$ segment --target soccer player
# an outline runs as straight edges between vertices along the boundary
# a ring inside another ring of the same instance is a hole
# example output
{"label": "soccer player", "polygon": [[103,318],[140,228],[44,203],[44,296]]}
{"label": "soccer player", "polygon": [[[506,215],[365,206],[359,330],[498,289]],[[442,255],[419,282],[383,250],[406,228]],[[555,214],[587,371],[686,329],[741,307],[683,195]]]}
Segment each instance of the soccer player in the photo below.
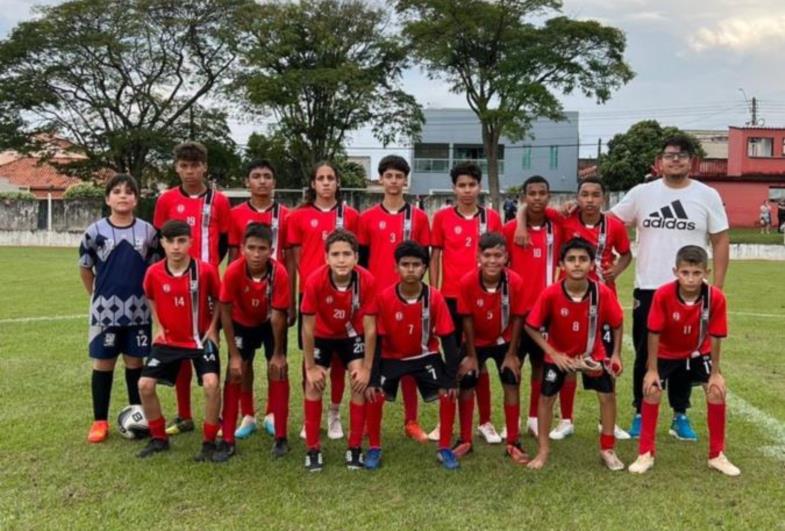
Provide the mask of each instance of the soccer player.
{"label": "soccer player", "polygon": [[464,346],[465,354],[458,371],[460,393],[459,398],[460,438],[453,451],[460,458],[472,450],[472,419],[474,395],[474,374],[492,358],[495,362],[504,391],[504,404],[507,438],[507,455],[517,464],[527,464],[528,457],[521,447],[519,436],[520,407],[519,403],[520,361],[518,348],[522,326],[522,319],[525,311],[523,281],[519,275],[505,267],[508,260],[505,239],[499,232],[490,232],[482,235],[479,239],[478,250],[479,268],[464,275],[459,284],[458,312],[463,318],[463,329],[466,339]]}
{"label": "soccer player", "polygon": [[[274,168],[269,160],[257,159],[248,164],[246,175],[246,186],[251,195],[249,200],[231,209],[228,241],[229,247],[229,263],[239,258],[247,224],[257,222],[270,226],[272,236],[271,249],[271,258],[286,266],[288,271],[294,270],[292,253],[286,250],[286,236],[289,211],[286,206],[276,202],[274,195],[276,181]],[[254,378],[253,364],[248,364],[243,374],[243,386],[240,396],[240,404],[242,419],[235,435],[240,439],[248,438],[257,431],[252,383]],[[271,435],[275,434],[273,409],[274,409],[272,387],[268,386],[267,403],[264,420],[264,427]],[[292,274],[290,281],[291,300],[295,300],[295,285],[296,275]],[[288,317],[292,322],[296,311],[293,304],[289,304]],[[286,334],[284,334],[283,351],[287,350]],[[266,350],[268,358],[272,353]]]}
{"label": "soccer player", "polygon": [[688,382],[692,385],[702,385],[706,395],[709,438],[709,467],[730,476],[738,476],[741,471],[724,456],[726,416],[726,387],[719,363],[722,338],[727,336],[727,307],[725,295],[718,287],[708,285],[708,254],[701,246],[689,245],[678,250],[673,271],[677,280],[663,285],[655,291],[648,317],[648,356],[647,371],[643,380],[642,427],[639,444],[639,456],[629,467],[631,473],[645,473],[654,465],[656,428],[662,391],[673,378]]}
{"label": "soccer player", "polygon": [[[610,470],[622,470],[624,465],[614,452],[615,441],[614,432],[616,407],[614,378],[621,374],[622,364],[620,356],[623,314],[620,304],[611,290],[604,284],[588,279],[595,260],[594,248],[582,238],[572,238],[561,247],[560,266],[564,274],[563,280],[550,286],[541,294],[526,320],[526,331],[545,353],[541,394],[538,412],[538,453],[527,466],[533,469],[539,469],[546,465],[549,453],[549,433],[556,396],[563,384],[568,372],[583,370],[583,388],[596,391],[599,400],[601,421],[600,458]],[[610,326],[614,341],[614,351],[607,353],[600,333],[605,325]],[[547,339],[539,329],[546,328]]]}
{"label": "soccer player", "polygon": [[[430,268],[431,284],[441,290],[454,321],[456,341],[460,347],[462,339],[462,318],[457,310],[460,291],[459,284],[464,274],[476,268],[478,241],[483,234],[490,232],[501,232],[502,224],[498,213],[492,209],[480,206],[478,201],[481,190],[482,171],[476,163],[467,161],[455,164],[450,173],[456,200],[456,207],[439,210],[433,217],[431,241],[433,247]],[[476,389],[480,420],[478,431],[488,443],[500,443],[501,439],[491,422],[490,383],[487,370],[481,363],[479,378]],[[434,440],[438,440],[438,427],[428,435]],[[462,399],[459,403],[459,409],[467,404]]]}
{"label": "soccer player", "polygon": [[[394,255],[395,249],[402,241],[412,240],[427,248],[430,244],[430,228],[427,214],[420,209],[406,202],[403,195],[410,171],[409,164],[400,156],[390,155],[383,158],[378,165],[379,179],[384,190],[384,197],[381,202],[361,213],[358,229],[358,238],[360,245],[360,263],[366,266],[374,276],[379,292],[398,282]],[[419,425],[416,384],[411,377],[401,379],[404,408],[404,431],[407,436],[423,444],[428,441],[428,437]]]}
{"label": "soccer player", "polygon": [[[226,196],[207,185],[207,150],[201,143],[188,141],[177,145],[173,152],[176,172],[181,182],[180,186],[171,188],[160,195],[156,202],[153,220],[153,224],[159,231],[168,220],[183,220],[191,227],[192,244],[189,249],[192,257],[210,264],[217,269],[227,250],[230,213],[230,204]],[[167,434],[171,435],[194,430],[191,409],[191,389],[192,371],[191,364],[184,362],[175,385],[178,414],[167,427]]]}
{"label": "soccer player", "polygon": [[346,230],[338,229],[329,235],[325,243],[326,264],[313,272],[306,282],[301,308],[303,316],[302,339],[306,378],[304,402],[307,453],[305,461],[306,469],[313,472],[322,470],[323,464],[319,433],[322,411],[322,394],[324,390],[326,372],[330,370],[332,357],[338,357],[351,376],[350,428],[345,463],[349,470],[362,469],[364,464],[361,446],[366,413],[365,396],[376,346],[376,332],[374,303],[375,293],[374,278],[367,270],[357,265],[359,249],[356,237]]}
{"label": "soccer player", "polygon": [[[115,365],[119,355],[123,354],[129,404],[140,404],[138,381],[142,371],[143,358],[149,355],[151,334],[150,310],[143,292],[143,279],[148,266],[157,258],[158,243],[156,232],[151,225],[134,217],[134,211],[139,195],[139,188],[133,177],[119,173],[108,180],[105,187],[105,201],[111,211],[109,216],[90,225],[85,232],[79,250],[80,277],[91,299],[88,346],[89,354],[93,361],[92,388],[94,420],[88,435],[88,442],[101,443],[108,437],[108,413]],[[118,312],[109,308],[119,306]]]}
{"label": "soccer player", "polygon": [[[368,391],[367,428],[369,447],[365,457],[365,468],[376,469],[381,465],[381,425],[384,400],[394,401],[400,379],[407,375],[413,376],[425,403],[439,398],[440,436],[437,458],[446,469],[456,469],[460,465],[451,447],[451,443],[456,406],[456,384],[459,356],[454,336],[454,328],[448,309],[440,292],[422,282],[429,263],[428,251],[414,241],[404,241],[394,250],[400,281],[381,292],[377,298],[377,330],[379,347],[376,351],[370,387]],[[446,359],[439,355],[439,338]]]}
{"label": "soccer player", "polygon": [[229,458],[228,452],[216,446],[216,437],[219,430],[220,389],[219,382],[218,333],[217,328],[219,312],[213,310],[218,304],[220,283],[217,271],[211,264],[193,258],[189,254],[193,241],[189,224],[179,220],[169,220],[161,228],[161,244],[167,257],[148,268],[144,281],[144,290],[152,311],[156,332],[150,356],[146,358],[139,385],[143,408],[148,421],[151,437],[147,446],[138,453],[138,457],[146,458],[169,449],[168,435],[165,430],[165,422],[156,390],[157,384],[173,385],[183,361],[193,363],[199,384],[203,386],[205,398],[205,414],[202,449],[194,460],[222,462]]}
{"label": "soccer player", "polygon": [[[290,277],[298,276],[299,295],[298,308],[302,299],[305,282],[311,274],[325,264],[324,244],[329,234],[337,229],[344,229],[357,234],[358,212],[340,201],[340,177],[336,166],[329,162],[320,162],[315,165],[311,174],[305,203],[290,213],[287,231],[287,244],[292,252],[291,265],[289,269]],[[340,439],[344,436],[339,410],[345,387],[345,369],[337,355],[330,370],[331,392],[331,405],[327,415],[328,435],[329,439]],[[302,314],[298,320],[298,344],[302,349]],[[302,439],[306,438],[304,425],[300,435]]]}
{"label": "soccer player", "polygon": [[234,455],[238,406],[238,402],[242,403],[243,393],[251,394],[253,379],[252,366],[256,350],[264,343],[267,367],[269,394],[273,406],[275,442],[273,448],[273,455],[280,458],[288,451],[287,432],[289,393],[285,342],[287,313],[290,305],[289,279],[285,267],[271,258],[274,238],[272,228],[260,223],[252,222],[245,227],[240,257],[229,265],[224,275],[220,297],[221,319],[229,350],[229,368],[224,389],[223,414],[223,437],[224,449],[230,457]]}

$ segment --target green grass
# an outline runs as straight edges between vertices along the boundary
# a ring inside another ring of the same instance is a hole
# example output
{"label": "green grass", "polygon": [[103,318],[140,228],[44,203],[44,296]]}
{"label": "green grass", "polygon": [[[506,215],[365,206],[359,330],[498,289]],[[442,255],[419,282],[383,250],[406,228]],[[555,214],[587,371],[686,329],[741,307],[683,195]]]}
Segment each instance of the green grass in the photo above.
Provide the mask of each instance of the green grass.
{"label": "green grass", "polygon": [[[0,529],[59,528],[413,528],[609,528],[613,529],[684,528],[770,529],[783,527],[784,463],[764,452],[764,448],[784,444],[733,409],[729,410],[728,455],[744,472],[740,478],[730,479],[707,470],[704,398],[695,392],[692,414],[701,439],[697,444],[675,442],[667,436],[667,413],[660,418],[658,466],[645,477],[605,471],[597,461],[596,398],[580,390],[576,402],[577,435],[554,445],[548,468],[537,473],[517,468],[502,456],[503,448],[478,442],[457,473],[444,472],[435,463],[433,447],[421,446],[402,437],[400,403],[386,406],[384,428],[385,464],[377,473],[346,472],[342,465],[344,441],[325,441],[326,470],[311,476],[302,470],[303,445],[296,436],[302,409],[298,376],[292,386],[290,430],[293,450],[283,461],[273,461],[269,454],[271,440],[263,434],[239,443],[239,456],[226,465],[197,464],[190,461],[201,441],[198,432],[173,438],[170,453],[144,462],[133,457],[143,443],[123,440],[114,431],[106,444],[91,446],[84,441],[91,418],[90,365],[85,352],[86,318],[8,323],[9,318],[82,315],[88,304],[77,275],[76,254],[72,249],[1,248],[0,253],[0,282],[5,287],[0,315]],[[785,358],[781,355],[785,337],[785,285],[771,280],[781,277],[782,264],[770,262],[733,262],[728,277],[731,334],[724,347],[723,369],[734,394],[783,424],[785,420]],[[630,372],[619,381],[620,425],[629,424]],[[116,371],[112,418],[126,401],[122,371]],[[423,425],[428,429],[436,423],[436,406],[420,406]],[[621,441],[618,446],[621,458],[628,463],[635,457],[635,443]],[[620,289],[624,306],[629,308],[631,272],[623,276]],[[494,383],[494,423],[502,427],[499,387]],[[161,390],[166,412],[173,412],[172,391]],[[195,388],[195,411],[200,418],[201,396]],[[257,397],[264,397],[264,382],[260,378],[256,386]],[[291,366],[299,366],[300,354],[291,350]],[[529,436],[523,442],[530,451],[535,447]],[[775,314],[771,317],[752,316],[748,313]]]}
{"label": "green grass", "polygon": [[[730,231],[730,239],[732,244],[750,244],[773,245],[783,245],[783,234],[779,233],[773,227],[769,234],[761,234],[759,228],[732,228]],[[631,241],[635,240],[635,227],[627,227],[628,235]]]}

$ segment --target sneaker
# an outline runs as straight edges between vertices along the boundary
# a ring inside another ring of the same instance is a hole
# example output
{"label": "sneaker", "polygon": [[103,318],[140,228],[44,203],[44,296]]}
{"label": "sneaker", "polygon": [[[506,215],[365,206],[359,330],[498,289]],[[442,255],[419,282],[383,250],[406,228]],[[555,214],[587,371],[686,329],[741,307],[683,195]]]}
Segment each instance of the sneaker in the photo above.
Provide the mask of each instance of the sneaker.
{"label": "sneaker", "polygon": [[524,465],[528,464],[530,458],[521,445],[520,442],[513,444],[506,444],[506,454],[515,464]]}
{"label": "sneaker", "polygon": [[669,432],[669,434],[678,439],[684,441],[689,441],[693,442],[698,440],[698,436],[694,431],[686,414],[676,414],[673,419]]}
{"label": "sneaker", "polygon": [[502,438],[497,432],[495,428],[491,422],[487,422],[482,424],[477,427],[477,432],[482,435],[485,440],[488,444],[498,444],[502,442]]}
{"label": "sneaker", "polygon": [[305,468],[310,472],[320,472],[323,468],[323,459],[321,451],[317,449],[307,451],[305,459]]}
{"label": "sneaker", "polygon": [[327,435],[329,439],[335,440],[340,439],[344,437],[344,433],[342,428],[340,416],[339,411],[329,408],[327,417],[328,431]]}
{"label": "sneaker", "polygon": [[166,435],[176,435],[187,432],[194,431],[194,423],[192,419],[181,419],[180,417],[176,417],[171,421],[170,421],[166,428]]}
{"label": "sneaker", "polygon": [[382,448],[371,448],[366,452],[365,456],[364,465],[366,469],[370,470],[374,470],[378,469],[381,465],[382,455]]}
{"label": "sneaker", "polygon": [[263,427],[267,434],[271,436],[275,436],[274,414],[269,412],[264,418],[263,423]]}
{"label": "sneaker", "polygon": [[552,440],[562,440],[574,434],[574,426],[572,420],[566,419],[562,419],[556,427],[549,434],[549,438]]}
{"label": "sneaker", "polygon": [[527,430],[534,438],[538,438],[538,417],[529,417],[527,421]]}
{"label": "sneaker", "polygon": [[217,445],[215,450],[213,453],[211,458],[213,462],[222,463],[227,461],[236,455],[236,445],[233,443],[228,443],[224,441],[220,441]]}
{"label": "sneaker", "polygon": [[405,435],[410,438],[420,443],[424,444],[429,441],[429,436],[424,432],[416,421],[408,421],[405,425]]}
{"label": "sneaker", "polygon": [[600,456],[602,461],[609,470],[614,471],[622,471],[625,467],[624,463],[619,459],[617,455],[613,449],[609,449],[607,450],[600,450]]}
{"label": "sneaker", "polygon": [[646,472],[654,466],[654,457],[649,451],[644,454],[640,454],[637,458],[628,468],[629,472],[638,474],[642,474]]}
{"label": "sneaker", "polygon": [[98,420],[93,422],[90,428],[87,439],[89,443],[100,443],[104,441],[108,438],[108,429],[109,431],[108,421],[104,420]]}
{"label": "sneaker", "polygon": [[454,470],[460,467],[459,461],[453,451],[450,449],[444,448],[446,449],[440,449],[437,453],[437,459],[442,465],[442,467],[448,470]]}
{"label": "sneaker", "polygon": [[289,450],[288,439],[284,437],[276,438],[272,450],[272,455],[277,458],[283,458]]}
{"label": "sneaker", "polygon": [[434,429],[430,432],[429,432],[427,436],[428,440],[434,442],[438,442],[440,438],[440,425],[438,422]]}
{"label": "sneaker", "polygon": [[242,418],[240,425],[235,432],[235,438],[240,439],[246,439],[258,431],[257,421],[255,417],[250,415],[247,415]]}
{"label": "sneaker", "polygon": [[456,458],[461,458],[465,456],[473,451],[473,446],[471,442],[465,442],[458,440],[453,447],[452,450]]}
{"label": "sneaker", "polygon": [[137,458],[146,458],[151,456],[157,453],[168,451],[170,448],[168,439],[164,439],[152,438],[148,443],[142,450],[137,453]]}
{"label": "sneaker", "polygon": [[734,477],[740,475],[741,473],[740,469],[731,463],[722,452],[716,457],[708,460],[708,466],[726,475]]}
{"label": "sneaker", "polygon": [[306,432],[304,424],[303,424],[299,434],[299,437],[304,440],[306,439]]}
{"label": "sneaker", "polygon": [[361,447],[356,448],[349,448],[346,450],[345,459],[346,466],[348,470],[359,470],[364,468],[364,461]]}
{"label": "sneaker", "polygon": [[[629,434],[616,424],[614,427],[614,436],[616,440],[627,440],[631,438]],[[598,423],[598,433],[602,433],[602,425]]]}
{"label": "sneaker", "polygon": [[194,457],[194,461],[201,462],[212,461],[214,455],[217,449],[216,442],[204,441],[202,444],[200,452]]}
{"label": "sneaker", "polygon": [[632,439],[638,439],[640,436],[642,422],[642,418],[641,414],[636,414],[633,419],[628,434]]}

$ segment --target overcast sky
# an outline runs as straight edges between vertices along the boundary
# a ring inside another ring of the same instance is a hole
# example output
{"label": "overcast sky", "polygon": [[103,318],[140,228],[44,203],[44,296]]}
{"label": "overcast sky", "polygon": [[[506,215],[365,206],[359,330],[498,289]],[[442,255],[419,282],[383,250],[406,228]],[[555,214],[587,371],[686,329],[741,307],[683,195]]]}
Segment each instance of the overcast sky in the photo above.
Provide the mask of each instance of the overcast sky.
{"label": "overcast sky", "polygon": [[[692,129],[725,129],[729,125],[743,125],[750,117],[741,88],[749,98],[758,96],[761,117],[771,126],[785,124],[785,68],[779,63],[785,43],[785,1],[774,0],[564,0],[564,13],[572,17],[596,19],[624,30],[628,38],[627,59],[638,76],[604,105],[576,95],[562,97],[565,109],[580,112],[580,139],[587,147],[582,150],[582,156],[594,153],[599,138],[604,141],[640,119],[654,118],[665,124]],[[405,74],[405,86],[424,106],[467,107],[463,97],[449,92],[443,84],[431,81],[417,69]],[[30,0],[0,0],[0,36],[4,36],[19,20],[29,17],[32,4],[55,3]],[[360,131],[353,139],[356,154],[375,145],[369,134]],[[249,133],[259,126],[252,124],[234,124],[233,129],[237,142],[244,143]]]}

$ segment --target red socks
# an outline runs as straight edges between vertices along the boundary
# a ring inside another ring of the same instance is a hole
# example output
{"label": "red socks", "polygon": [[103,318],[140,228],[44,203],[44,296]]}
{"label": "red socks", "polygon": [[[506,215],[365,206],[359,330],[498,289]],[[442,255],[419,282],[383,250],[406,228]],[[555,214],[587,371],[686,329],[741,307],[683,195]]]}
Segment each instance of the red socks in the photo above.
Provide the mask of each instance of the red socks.
{"label": "red socks", "polygon": [[305,415],[306,447],[311,450],[320,448],[319,432],[321,423],[322,409],[322,400],[311,400],[305,399],[304,403]]}
{"label": "red socks", "polygon": [[338,357],[334,356],[332,359],[330,369],[331,393],[331,404],[341,404],[345,388],[345,379],[346,369]]}
{"label": "red socks", "polygon": [[234,444],[235,440],[235,434],[238,412],[238,402],[241,395],[241,391],[240,384],[227,382],[224,387],[222,417],[222,422],[223,440],[230,444]]}
{"label": "red socks", "polygon": [[165,431],[165,420],[163,416],[162,416],[157,419],[151,420],[148,421],[148,426],[151,434],[151,438],[155,439],[166,440],[168,437]]}
{"label": "red socks", "polygon": [[417,387],[416,382],[413,377],[408,375],[401,378],[400,383],[404,408],[404,423],[413,422],[417,422],[418,418],[418,406]]}
{"label": "red socks", "polygon": [[642,423],[639,445],[639,454],[641,455],[650,452],[653,456],[655,453],[655,436],[659,410],[659,404],[651,404],[644,400],[641,407]]}
{"label": "red socks", "polygon": [[177,409],[179,418],[184,420],[192,418],[191,407],[191,391],[192,369],[192,364],[190,360],[182,360],[175,383]]}
{"label": "red socks", "polygon": [[612,450],[615,446],[615,436],[612,434],[608,435],[604,434],[600,434],[600,444],[601,450]]}
{"label": "red socks", "polygon": [[574,402],[577,386],[577,379],[571,379],[567,378],[564,382],[559,394],[560,400],[561,420],[572,420],[574,411]]}
{"label": "red socks", "polygon": [[218,432],[220,428],[219,424],[215,424],[204,422],[203,427],[203,442],[215,442]]}
{"label": "red socks", "polygon": [[440,433],[439,444],[439,449],[449,449],[451,446],[456,409],[456,401],[445,394],[440,397],[439,402]]}
{"label": "red socks", "polygon": [[707,403],[707,416],[709,436],[709,458],[712,459],[716,457],[724,451],[726,416],[726,404],[719,404]]}
{"label": "red socks", "polygon": [[385,400],[382,394],[378,393],[373,402],[366,402],[366,429],[369,441],[369,449],[376,449],[381,448],[381,425],[383,412],[383,408]]}
{"label": "red socks", "polygon": [[477,398],[477,402],[479,417],[479,424],[481,425],[491,421],[491,399],[490,380],[488,372],[480,372],[475,390]]}
{"label": "red socks", "polygon": [[357,448],[361,446],[366,416],[366,404],[357,404],[353,402],[350,402],[350,429],[348,443],[349,448]]}
{"label": "red socks", "polygon": [[267,395],[267,400],[265,412],[265,416],[269,415],[269,414],[273,413],[273,400],[272,389],[268,382]]}
{"label": "red socks", "polygon": [[541,388],[541,379],[531,379],[531,392],[529,404],[529,411],[528,416],[531,418],[536,418],[538,415],[538,408],[540,396]]}
{"label": "red socks", "polygon": [[[289,410],[289,381],[288,380],[272,380],[268,382],[273,407],[275,434],[276,439],[282,438],[286,438],[287,434],[287,429]],[[317,424],[317,431],[319,428],[319,424]]]}
{"label": "red socks", "polygon": [[505,404],[504,407],[507,432],[507,444],[514,444],[518,442],[519,436],[519,426],[520,408],[519,404],[513,404],[511,405]]}
{"label": "red socks", "polygon": [[472,443],[472,427],[474,403],[474,396],[466,399],[460,399],[459,404],[460,439],[463,443]]}
{"label": "red socks", "polygon": [[[239,396],[240,404],[240,411],[243,416],[254,416],[255,414],[254,400],[253,395],[253,391],[246,391],[240,390]],[[268,403],[267,408],[270,409],[269,390],[269,386],[268,388]]]}

